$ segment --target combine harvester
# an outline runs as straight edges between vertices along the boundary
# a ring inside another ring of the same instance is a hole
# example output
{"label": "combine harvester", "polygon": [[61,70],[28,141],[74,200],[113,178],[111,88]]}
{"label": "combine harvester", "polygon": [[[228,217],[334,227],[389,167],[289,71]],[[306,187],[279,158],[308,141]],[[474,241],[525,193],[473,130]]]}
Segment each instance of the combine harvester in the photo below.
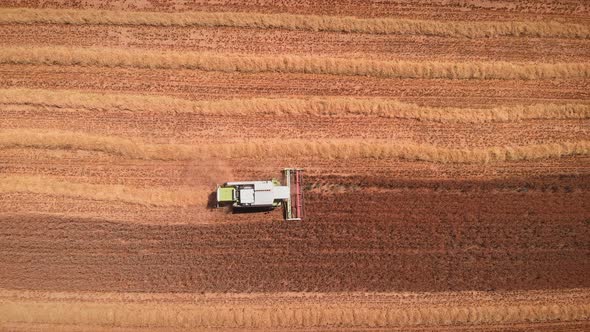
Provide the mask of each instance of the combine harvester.
{"label": "combine harvester", "polygon": [[282,205],[284,210],[284,219],[288,221],[299,221],[303,220],[303,169],[291,168],[285,168],[283,171],[285,185],[281,185],[279,181],[275,179],[263,181],[251,181],[229,182],[217,187],[217,207],[231,205],[234,212],[249,212],[268,211]]}

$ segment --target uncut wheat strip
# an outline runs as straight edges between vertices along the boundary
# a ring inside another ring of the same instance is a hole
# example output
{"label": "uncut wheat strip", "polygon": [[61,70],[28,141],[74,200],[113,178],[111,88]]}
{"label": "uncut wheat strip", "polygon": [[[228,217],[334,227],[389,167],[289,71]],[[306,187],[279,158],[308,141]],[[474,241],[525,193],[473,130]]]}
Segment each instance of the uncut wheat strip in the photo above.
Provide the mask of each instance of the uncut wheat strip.
{"label": "uncut wheat strip", "polygon": [[203,201],[207,201],[208,193],[205,189],[197,190],[199,189],[178,188],[172,191],[157,187],[151,188],[138,188],[121,185],[105,185],[99,184],[79,183],[57,180],[50,177],[18,175],[0,176],[0,193],[29,193],[64,196],[102,201],[114,201],[151,206],[184,206],[202,204]]}
{"label": "uncut wheat strip", "polygon": [[0,104],[19,104],[38,105],[65,108],[82,108],[88,110],[108,110],[145,111],[173,113],[181,112],[208,115],[246,116],[251,114],[330,116],[354,115],[373,116],[387,118],[412,119],[443,122],[477,123],[528,120],[533,119],[590,119],[590,105],[574,103],[562,104],[544,104],[503,106],[486,109],[446,107],[428,107],[389,99],[333,97],[300,99],[294,98],[262,98],[195,101],[167,96],[153,96],[126,94],[100,93],[91,93],[66,90],[20,89],[0,89]]}
{"label": "uncut wheat strip", "polygon": [[222,55],[213,53],[134,50],[103,48],[71,48],[57,47],[9,47],[0,49],[0,63],[11,64],[54,65],[66,65],[108,67],[152,68],[167,69],[193,69],[207,71],[254,73],[276,72],[283,73],[324,74],[336,75],[369,76],[388,78],[458,79],[519,79],[524,80],[566,78],[590,78],[590,63],[521,63],[499,62],[442,62],[428,61],[422,62],[400,61],[382,61],[363,59],[351,59],[310,56],[279,55],[275,56],[253,56],[237,54]]}
{"label": "uncut wheat strip", "polygon": [[398,18],[361,18],[346,16],[328,16],[283,14],[269,14],[246,12],[184,12],[180,13],[119,11],[99,10],[4,8],[0,10],[0,23],[32,24],[37,23],[84,25],[90,24],[101,25],[131,25],[176,26],[233,27],[244,28],[275,29],[365,33],[375,34],[431,35],[436,36],[474,38],[504,36],[549,37],[570,38],[590,38],[590,29],[587,25],[552,21],[517,21],[497,22],[417,20]]}
{"label": "uncut wheat strip", "polygon": [[300,157],[334,159],[367,158],[385,159],[394,158],[444,163],[483,163],[505,161],[530,160],[549,158],[556,158],[572,155],[590,155],[590,140],[505,147],[469,148],[458,149],[406,142],[385,143],[381,141],[329,140],[316,141],[302,140],[286,140],[282,141],[262,140],[233,144],[229,143],[219,144],[211,143],[194,145],[176,144],[149,144],[130,139],[112,136],[102,136],[76,132],[58,131],[43,131],[22,129],[0,131],[0,149],[15,148],[25,148],[97,151],[134,159],[167,160],[190,160],[215,157],[224,158],[264,158],[268,156],[294,158]]}

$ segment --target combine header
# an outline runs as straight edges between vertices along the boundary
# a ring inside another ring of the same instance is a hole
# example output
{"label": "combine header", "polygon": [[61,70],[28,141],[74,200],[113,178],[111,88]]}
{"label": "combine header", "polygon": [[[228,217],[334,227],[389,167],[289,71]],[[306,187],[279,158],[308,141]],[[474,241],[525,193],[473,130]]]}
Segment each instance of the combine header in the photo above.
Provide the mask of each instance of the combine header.
{"label": "combine header", "polygon": [[258,181],[251,181],[229,182],[217,187],[217,207],[231,205],[234,211],[251,212],[272,210],[282,204],[284,211],[284,219],[288,221],[299,221],[303,220],[303,169],[291,168],[286,168],[283,170],[284,180],[284,186],[277,179]]}

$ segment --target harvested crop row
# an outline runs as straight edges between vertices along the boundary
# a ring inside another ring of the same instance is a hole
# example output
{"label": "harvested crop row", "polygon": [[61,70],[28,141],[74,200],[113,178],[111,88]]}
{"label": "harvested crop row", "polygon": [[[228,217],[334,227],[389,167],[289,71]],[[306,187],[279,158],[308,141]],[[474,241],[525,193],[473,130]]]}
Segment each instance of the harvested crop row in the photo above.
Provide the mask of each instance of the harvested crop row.
{"label": "harvested crop row", "polygon": [[[277,301],[270,304],[257,302],[249,303],[245,301],[236,303],[234,298],[225,298],[227,302],[209,302],[221,295],[209,294],[205,297],[194,295],[189,301],[175,302],[170,299],[159,299],[168,294],[132,294],[93,296],[85,292],[72,299],[70,294],[55,293],[46,298],[34,299],[42,292],[37,292],[33,297],[20,299],[13,297],[0,301],[0,309],[5,315],[0,316],[0,322],[4,325],[19,322],[26,322],[30,324],[50,324],[54,327],[62,325],[75,324],[78,328],[106,326],[118,328],[136,327],[197,329],[208,328],[252,328],[263,329],[332,328],[336,326],[340,329],[411,327],[418,326],[478,326],[507,324],[578,321],[590,318],[590,304],[579,301],[568,303],[553,304],[524,301],[513,303],[501,302],[473,303],[469,305],[453,303],[422,304],[418,305],[402,299],[402,305],[389,303],[374,305],[363,302],[355,304],[348,301],[342,303],[323,300],[324,293],[309,302]],[[421,303],[420,299],[431,295],[407,293],[407,296]],[[176,294],[177,298],[185,299],[184,294]],[[142,302],[134,299],[148,298]]]}
{"label": "harvested crop row", "polygon": [[193,145],[171,144],[148,144],[120,137],[91,135],[83,133],[59,131],[17,130],[0,131],[0,148],[29,148],[97,151],[137,159],[166,160],[191,160],[209,157],[229,158],[250,157],[264,158],[268,156],[279,157],[295,157],[306,156],[312,158],[339,159],[360,158],[373,158],[382,159],[395,158],[445,163],[482,163],[504,161],[529,160],[548,158],[556,158],[572,155],[590,155],[590,141],[566,142],[510,147],[498,147],[463,149],[453,149],[424,144],[417,144],[408,142],[385,143],[381,141],[369,142],[362,142],[346,140],[327,140],[323,141],[289,140],[278,142],[259,141],[231,144],[207,144]]}
{"label": "harvested crop row", "polygon": [[100,110],[117,109],[129,111],[150,111],[171,113],[182,112],[210,115],[226,115],[230,116],[259,114],[276,115],[301,115],[324,116],[358,115],[388,118],[413,119],[444,122],[480,123],[487,122],[514,121],[532,119],[590,119],[590,105],[582,104],[548,104],[522,105],[484,109],[444,107],[429,107],[387,99],[375,98],[367,99],[339,97],[299,99],[273,99],[263,98],[195,101],[167,96],[153,96],[122,94],[89,93],[66,90],[18,89],[0,89],[0,103],[9,104],[28,104],[67,108],[82,108],[90,110]]}
{"label": "harvested crop row", "polygon": [[5,8],[0,10],[0,23],[12,23],[27,24],[40,23],[61,24],[136,25],[167,26],[201,26],[276,29],[346,32],[377,34],[432,35],[437,36],[474,38],[504,36],[552,37],[571,38],[590,38],[590,28],[586,25],[555,22],[533,22],[529,21],[517,22],[465,22],[461,21],[449,22],[387,18],[375,18],[371,19],[351,17],[305,15],[228,12],[192,12],[174,13],[152,12],[131,12],[96,10]]}
{"label": "harvested crop row", "polygon": [[196,189],[176,189],[172,191],[161,188],[153,188],[147,189],[130,187],[121,185],[105,185],[82,183],[76,183],[57,180],[49,177],[12,175],[0,178],[0,193],[17,193],[15,192],[54,195],[60,195],[102,201],[116,201],[149,206],[184,206],[202,204],[207,201],[209,192],[204,189],[200,190]]}
{"label": "harvested crop row", "polygon": [[195,52],[160,52],[144,50],[132,50],[101,48],[83,48],[45,47],[35,48],[16,47],[0,49],[0,63],[42,65],[70,65],[108,67],[152,68],[169,69],[194,69],[208,71],[254,73],[268,72],[368,76],[388,78],[461,79],[519,79],[524,80],[566,78],[590,78],[590,63],[540,63],[480,62],[439,62],[381,61],[362,59],[350,59],[309,56],[294,56],[290,55],[272,56],[224,55]]}

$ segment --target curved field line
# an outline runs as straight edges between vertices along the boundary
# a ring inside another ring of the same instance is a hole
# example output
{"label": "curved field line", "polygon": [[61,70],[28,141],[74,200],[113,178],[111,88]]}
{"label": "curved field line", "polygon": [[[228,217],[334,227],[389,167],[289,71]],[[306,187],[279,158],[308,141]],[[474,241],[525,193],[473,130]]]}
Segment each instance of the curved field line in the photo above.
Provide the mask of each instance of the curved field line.
{"label": "curved field line", "polygon": [[189,26],[252,28],[344,32],[376,34],[431,35],[436,36],[473,38],[505,36],[549,37],[572,38],[590,38],[590,28],[585,25],[550,21],[492,22],[418,20],[391,18],[360,18],[344,16],[327,16],[284,14],[269,14],[245,12],[190,12],[176,13],[154,12],[139,12],[96,10],[5,8],[0,10],[0,23],[32,24],[37,23],[84,25],[88,24],[113,25]]}
{"label": "curved field line", "polygon": [[465,148],[457,149],[407,142],[385,143],[381,141],[326,140],[322,141],[297,140],[269,141],[260,140],[243,143],[231,143],[218,144],[212,143],[195,145],[173,144],[149,144],[115,136],[102,136],[76,132],[25,130],[7,130],[0,132],[0,149],[13,148],[28,148],[96,151],[136,159],[167,160],[189,160],[214,157],[223,158],[255,158],[282,157],[293,158],[300,157],[332,159],[367,158],[386,159],[395,158],[445,163],[479,163],[556,158],[572,155],[590,155],[590,141],[552,143],[510,147]]}
{"label": "curved field line", "polygon": [[8,47],[0,49],[0,63],[11,64],[54,65],[70,65],[108,67],[152,68],[169,69],[191,69],[207,71],[255,73],[277,72],[284,73],[321,74],[359,76],[371,76],[385,78],[461,79],[518,79],[525,80],[567,78],[590,78],[590,63],[522,63],[500,62],[446,62],[426,61],[422,62],[400,61],[382,61],[362,59],[351,59],[310,56],[279,55],[275,56],[254,56],[235,54],[226,55],[198,52],[185,52],[113,49],[109,48],[25,47]]}
{"label": "curved field line", "polygon": [[258,114],[277,115],[302,115],[325,116],[357,115],[445,122],[477,123],[528,120],[533,119],[590,119],[590,105],[582,104],[544,104],[505,106],[486,109],[446,107],[428,107],[389,99],[333,97],[300,99],[292,98],[279,98],[275,99],[263,98],[220,100],[195,101],[167,96],[150,96],[142,95],[90,93],[65,90],[19,89],[0,89],[0,104],[28,104],[67,108],[101,109],[100,110],[116,109],[132,111],[149,111],[170,113],[181,112],[209,115],[226,115],[230,116]]}
{"label": "curved field line", "polygon": [[130,187],[121,185],[105,185],[99,184],[77,183],[57,180],[49,177],[14,175],[0,177],[0,193],[17,193],[15,192],[65,196],[102,201],[116,201],[149,206],[183,206],[203,204],[203,202],[207,202],[209,192],[204,189],[192,189],[182,188],[173,190],[165,190],[162,188],[151,188],[147,189]]}

